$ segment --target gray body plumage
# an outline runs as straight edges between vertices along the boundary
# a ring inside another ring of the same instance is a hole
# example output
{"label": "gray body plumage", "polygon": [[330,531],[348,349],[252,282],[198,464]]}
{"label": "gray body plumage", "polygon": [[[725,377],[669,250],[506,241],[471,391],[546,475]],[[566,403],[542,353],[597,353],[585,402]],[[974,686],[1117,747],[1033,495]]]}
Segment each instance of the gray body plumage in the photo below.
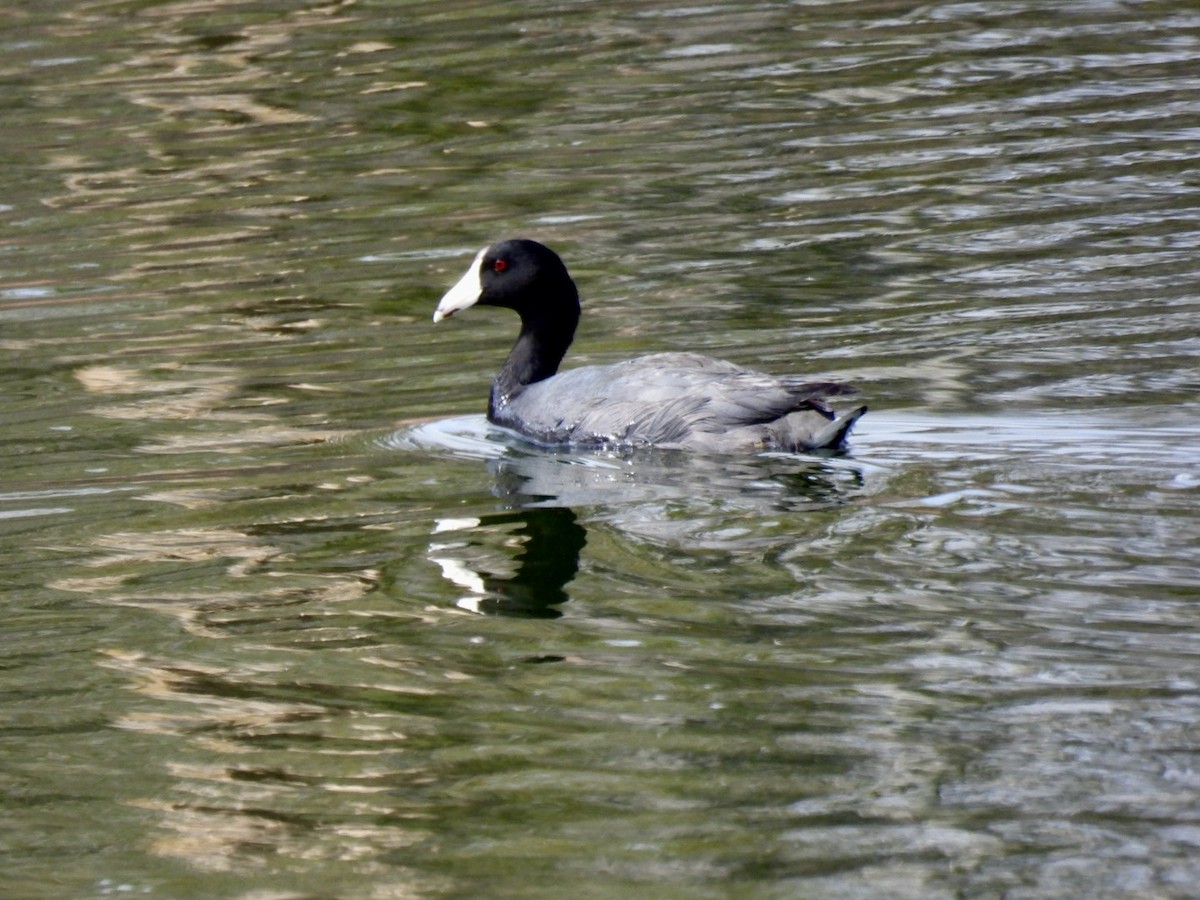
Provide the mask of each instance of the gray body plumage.
{"label": "gray body plumage", "polygon": [[741,452],[768,449],[794,451],[838,446],[865,406],[839,417],[822,401],[827,397],[852,393],[853,389],[838,383],[811,383],[797,378],[777,377],[696,353],[660,353],[610,365],[575,368],[521,388],[510,397],[493,397],[492,420],[543,444],[629,448],[653,446],[666,449]]}

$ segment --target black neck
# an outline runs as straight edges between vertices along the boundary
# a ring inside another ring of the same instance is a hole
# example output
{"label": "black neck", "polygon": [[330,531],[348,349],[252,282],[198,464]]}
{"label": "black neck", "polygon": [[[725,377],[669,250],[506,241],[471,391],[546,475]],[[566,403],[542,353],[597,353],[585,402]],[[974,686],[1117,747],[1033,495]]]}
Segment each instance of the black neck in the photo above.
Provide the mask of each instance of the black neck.
{"label": "black neck", "polygon": [[541,309],[535,314],[522,313],[521,331],[505,363],[493,382],[489,408],[489,414],[520,392],[524,387],[555,375],[572,341],[579,317],[579,305],[577,296],[572,289],[569,301],[565,298],[556,303],[552,313]]}

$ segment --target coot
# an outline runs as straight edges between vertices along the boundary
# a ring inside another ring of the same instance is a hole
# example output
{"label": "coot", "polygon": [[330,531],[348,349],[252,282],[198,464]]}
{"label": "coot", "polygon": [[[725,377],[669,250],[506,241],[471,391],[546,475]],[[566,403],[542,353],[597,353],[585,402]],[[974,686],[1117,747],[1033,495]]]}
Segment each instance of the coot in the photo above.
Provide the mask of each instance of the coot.
{"label": "coot", "polygon": [[807,382],[796,376],[777,377],[692,352],[659,353],[609,365],[588,366],[557,373],[581,317],[578,291],[558,254],[536,241],[512,238],[479,251],[463,277],[441,298],[434,315],[434,323],[476,304],[511,308],[521,317],[519,338],[492,384],[487,418],[541,445],[621,448],[656,447],[718,453],[770,450],[797,451],[841,448],[853,424],[866,412],[866,405],[838,415],[824,400],[857,392],[851,385],[833,382]]}

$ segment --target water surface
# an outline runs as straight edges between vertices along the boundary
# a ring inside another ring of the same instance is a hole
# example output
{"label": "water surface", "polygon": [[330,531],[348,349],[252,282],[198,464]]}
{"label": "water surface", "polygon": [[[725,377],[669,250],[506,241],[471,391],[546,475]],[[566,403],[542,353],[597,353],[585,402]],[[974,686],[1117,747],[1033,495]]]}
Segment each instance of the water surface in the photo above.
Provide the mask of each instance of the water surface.
{"label": "water surface", "polygon": [[[12,897],[307,897],[1187,897],[1199,879],[1198,509],[1200,14],[1170,2],[440,4],[54,1],[8,12],[1,38],[0,342],[3,360],[0,526],[5,606],[0,702],[1,861]],[[486,425],[480,410],[516,326],[509,313],[478,308],[434,328],[432,307],[481,245],[513,233],[542,239],[563,253],[582,290],[586,313],[569,364],[694,348],[767,369],[854,381],[870,406],[846,455],[720,458],[537,451]]]}

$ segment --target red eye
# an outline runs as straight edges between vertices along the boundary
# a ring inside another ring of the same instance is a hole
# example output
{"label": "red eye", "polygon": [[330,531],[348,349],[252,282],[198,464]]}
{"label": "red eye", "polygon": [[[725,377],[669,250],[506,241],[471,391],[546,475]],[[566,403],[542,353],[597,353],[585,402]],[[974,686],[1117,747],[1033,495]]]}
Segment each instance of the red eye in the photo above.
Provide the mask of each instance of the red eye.
{"label": "red eye", "polygon": [[503,258],[497,258],[492,265],[493,270],[498,273],[504,272],[508,266],[507,260]]}

